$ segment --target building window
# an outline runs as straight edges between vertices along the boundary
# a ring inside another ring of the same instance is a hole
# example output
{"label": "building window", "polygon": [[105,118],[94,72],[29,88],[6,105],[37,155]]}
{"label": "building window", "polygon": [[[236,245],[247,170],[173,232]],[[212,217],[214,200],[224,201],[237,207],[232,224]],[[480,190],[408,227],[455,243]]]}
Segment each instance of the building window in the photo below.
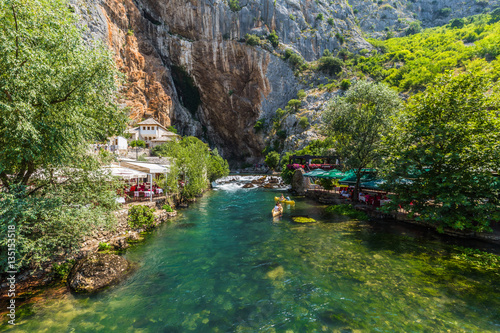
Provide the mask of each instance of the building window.
{"label": "building window", "polygon": [[147,127],[143,126],[143,130],[146,130],[146,128]]}

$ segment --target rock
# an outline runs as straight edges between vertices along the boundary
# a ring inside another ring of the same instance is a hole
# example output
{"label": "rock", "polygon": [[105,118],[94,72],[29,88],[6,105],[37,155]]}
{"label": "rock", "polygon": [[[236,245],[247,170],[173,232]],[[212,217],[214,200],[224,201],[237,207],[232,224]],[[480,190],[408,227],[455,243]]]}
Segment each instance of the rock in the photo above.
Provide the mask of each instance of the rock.
{"label": "rock", "polygon": [[117,237],[119,238],[115,238],[110,241],[109,244],[118,250],[122,250],[127,248],[131,246],[129,244],[127,241],[127,237]]}
{"label": "rock", "polygon": [[243,185],[242,188],[252,188],[255,186],[251,183],[250,183]]}
{"label": "rock", "polygon": [[140,236],[138,232],[134,231],[132,232],[130,232],[127,236],[127,240],[130,241],[138,241],[140,238]]}
{"label": "rock", "polygon": [[82,293],[92,293],[117,283],[133,270],[130,262],[123,258],[115,254],[93,253],[78,261],[73,267],[68,277],[68,285],[73,292]]}
{"label": "rock", "polygon": [[304,175],[305,171],[301,168],[296,170],[293,176],[291,185],[292,187],[292,191],[296,193],[298,195],[304,195],[306,191],[307,188],[309,188],[310,182],[308,177],[304,177]]}

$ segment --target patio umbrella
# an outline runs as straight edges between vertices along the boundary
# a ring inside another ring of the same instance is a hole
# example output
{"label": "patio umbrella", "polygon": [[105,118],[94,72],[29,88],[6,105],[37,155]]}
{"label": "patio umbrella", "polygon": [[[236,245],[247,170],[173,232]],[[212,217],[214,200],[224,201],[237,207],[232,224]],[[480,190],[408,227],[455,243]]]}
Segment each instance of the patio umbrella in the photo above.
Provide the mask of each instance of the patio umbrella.
{"label": "patio umbrella", "polygon": [[320,169],[316,169],[314,170],[313,170],[304,174],[305,177],[319,177],[326,173],[327,173],[327,171]]}
{"label": "patio umbrella", "polygon": [[331,170],[321,175],[319,178],[336,179],[341,179],[345,177],[346,175],[344,172],[334,169]]}

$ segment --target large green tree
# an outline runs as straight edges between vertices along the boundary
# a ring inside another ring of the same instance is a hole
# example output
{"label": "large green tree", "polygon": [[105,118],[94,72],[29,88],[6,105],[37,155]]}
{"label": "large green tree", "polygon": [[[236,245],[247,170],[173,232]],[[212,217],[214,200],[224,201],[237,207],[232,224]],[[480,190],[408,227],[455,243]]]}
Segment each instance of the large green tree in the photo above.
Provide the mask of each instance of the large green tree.
{"label": "large green tree", "polygon": [[398,112],[402,105],[401,101],[396,92],[383,84],[359,80],[342,97],[338,96],[333,98],[323,115],[326,133],[334,138],[336,151],[342,157],[345,167],[353,169],[357,177],[355,193],[356,199],[363,168],[370,166],[376,166],[381,158],[379,147],[382,137],[391,130],[393,116]]}
{"label": "large green tree", "polygon": [[440,230],[446,227],[479,231],[489,230],[488,223],[497,216],[500,191],[499,184],[492,173],[500,169],[500,125],[499,116],[500,106],[498,85],[493,85],[487,76],[465,73],[455,76],[448,74],[438,79],[423,92],[411,98],[404,117],[400,118],[395,131],[386,138],[385,145],[389,156],[386,161],[388,177],[388,187],[396,194],[392,201],[392,209],[401,206],[417,219],[432,223]]}
{"label": "large green tree", "polygon": [[82,29],[77,27],[77,16],[72,12],[68,2],[63,0],[7,0],[0,3],[0,178],[4,186],[8,187],[12,184],[27,184],[36,170],[48,170],[73,163],[76,154],[81,154],[84,146],[95,140],[102,140],[122,129],[124,116],[115,104],[118,78],[112,55],[102,43],[85,41]]}
{"label": "large green tree", "polygon": [[[229,169],[227,161],[222,158],[216,150],[210,151],[208,145],[194,137],[185,137],[179,141],[173,141],[157,146],[152,149],[152,153],[157,156],[172,157],[171,168],[167,180],[167,186],[170,192],[181,192],[183,196],[190,198],[201,194],[208,186],[210,182],[229,174]],[[178,188],[178,180],[184,180],[184,187]]]}
{"label": "large green tree", "polygon": [[[84,235],[88,235],[96,228],[111,226],[116,219],[112,212],[116,207],[115,201],[117,184],[99,169],[106,157],[92,154],[91,143],[105,139],[109,135],[119,132],[125,124],[125,115],[116,105],[118,75],[111,52],[101,43],[87,41],[68,2],[61,0],[6,0],[0,2],[0,180],[3,186],[0,191],[0,249],[3,254],[7,246],[7,228],[15,226],[16,238],[16,263],[18,267],[34,266],[77,249]],[[0,269],[5,269],[6,258],[0,258]]]}

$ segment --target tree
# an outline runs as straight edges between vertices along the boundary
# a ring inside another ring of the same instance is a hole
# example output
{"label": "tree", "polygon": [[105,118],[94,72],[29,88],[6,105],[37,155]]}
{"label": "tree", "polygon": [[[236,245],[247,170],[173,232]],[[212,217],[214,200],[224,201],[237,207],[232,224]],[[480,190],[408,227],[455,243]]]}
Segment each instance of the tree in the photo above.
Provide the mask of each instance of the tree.
{"label": "tree", "polygon": [[[190,198],[201,194],[208,186],[210,182],[229,174],[229,169],[227,161],[220,157],[216,149],[210,153],[208,145],[194,137],[184,137],[180,142],[173,141],[157,146],[152,149],[152,154],[156,156],[172,157],[171,169],[166,182],[170,192],[181,192],[183,196]],[[178,180],[184,180],[185,185],[181,188],[178,187]]]}
{"label": "tree", "polygon": [[[7,228],[15,225],[16,237],[16,268],[37,266],[57,256],[63,256],[76,250],[81,243],[83,236],[88,235],[96,228],[112,227],[116,219],[112,211],[116,209],[116,191],[119,184],[100,170],[101,164],[111,162],[105,154],[92,154],[89,150],[90,144],[121,132],[125,125],[125,114],[116,105],[118,75],[111,52],[100,42],[86,42],[78,25],[78,20],[66,1],[35,0],[11,0],[0,2],[0,179],[4,187],[0,193],[0,253],[7,253]],[[0,269],[5,272],[6,256],[0,259]]]}
{"label": "tree", "polygon": [[333,137],[337,153],[343,158],[344,164],[349,169],[353,168],[357,178],[355,192],[355,199],[357,196],[362,170],[370,165],[376,165],[380,158],[379,146],[383,135],[389,131],[392,123],[392,116],[401,108],[401,102],[396,92],[392,90],[383,84],[368,82],[360,79],[345,93],[344,97],[334,97],[325,111],[323,117],[326,133]]}
{"label": "tree", "polygon": [[406,32],[405,30],[406,35],[411,35],[419,33],[422,29],[421,26],[420,21],[414,21],[412,22],[411,22],[407,29],[406,28]]}
{"label": "tree", "polygon": [[297,99],[292,99],[287,103],[287,107],[290,111],[295,113],[298,112],[299,109],[302,103],[302,101]]}
{"label": "tree", "polygon": [[330,55],[331,56],[324,56],[319,59],[319,65],[318,67],[319,69],[334,75],[337,74],[342,71],[343,62],[341,59],[334,57]]}
{"label": "tree", "polygon": [[70,11],[67,3],[63,1],[35,0],[13,0],[0,2],[0,178],[4,186],[9,187],[13,184],[28,184],[34,172],[42,168],[47,170],[71,164],[76,159],[75,155],[84,152],[90,142],[103,140],[122,131],[125,125],[123,113],[119,110],[115,101],[117,92],[116,82],[118,73],[111,52],[98,41],[90,45],[83,40],[81,29],[77,27],[77,16]]}
{"label": "tree", "polygon": [[[491,172],[500,169],[500,124],[498,116],[500,109],[500,103],[498,97],[499,85],[493,86],[487,77],[470,73],[464,73],[459,75],[446,74],[439,78],[423,92],[411,98],[404,117],[400,119],[394,132],[386,138],[385,146],[388,153],[386,164],[388,179],[388,185],[395,194],[392,201],[392,208],[401,206],[417,219],[433,224],[441,231],[446,227],[463,230],[485,231],[490,229],[489,224],[494,218],[498,219],[498,209],[500,189]],[[401,181],[409,177],[412,181]]]}
{"label": "tree", "polygon": [[146,145],[145,141],[141,140],[134,140],[130,142],[129,146],[132,147],[138,147],[145,148],[146,146]]}
{"label": "tree", "polygon": [[279,153],[275,151],[272,151],[266,155],[265,162],[266,165],[272,170],[277,169],[275,168],[279,165],[280,157]]}

